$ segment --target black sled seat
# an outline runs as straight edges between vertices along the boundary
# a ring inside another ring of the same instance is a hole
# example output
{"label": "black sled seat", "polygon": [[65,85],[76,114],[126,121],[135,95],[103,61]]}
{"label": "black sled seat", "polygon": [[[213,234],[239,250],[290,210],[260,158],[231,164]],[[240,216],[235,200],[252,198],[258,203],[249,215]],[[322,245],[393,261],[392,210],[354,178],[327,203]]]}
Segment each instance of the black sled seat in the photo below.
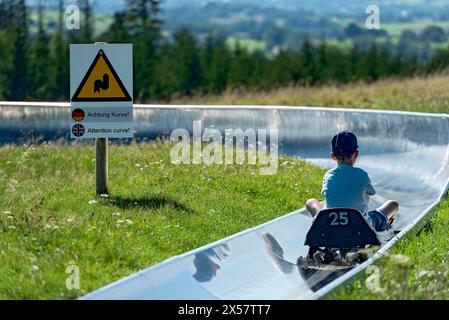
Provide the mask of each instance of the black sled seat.
{"label": "black sled seat", "polygon": [[368,223],[358,210],[345,208],[330,208],[324,209],[319,212],[306,236],[305,245],[310,245],[309,256],[319,248],[323,247],[328,248],[352,249],[363,248],[369,245],[381,245],[375,231]]}

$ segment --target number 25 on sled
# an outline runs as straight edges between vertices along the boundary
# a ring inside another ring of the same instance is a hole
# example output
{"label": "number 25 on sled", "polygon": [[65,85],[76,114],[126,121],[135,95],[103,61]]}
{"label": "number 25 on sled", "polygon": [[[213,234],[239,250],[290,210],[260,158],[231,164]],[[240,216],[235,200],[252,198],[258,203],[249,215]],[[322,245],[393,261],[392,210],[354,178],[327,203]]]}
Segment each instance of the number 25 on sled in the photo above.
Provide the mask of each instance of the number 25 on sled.
{"label": "number 25 on sled", "polygon": [[94,44],[70,44],[70,95],[71,99],[70,126],[70,133],[72,138],[77,139],[96,138],[96,146],[97,194],[107,194],[108,156],[107,152],[108,138],[133,138],[133,49],[132,44],[116,44],[96,43]]}

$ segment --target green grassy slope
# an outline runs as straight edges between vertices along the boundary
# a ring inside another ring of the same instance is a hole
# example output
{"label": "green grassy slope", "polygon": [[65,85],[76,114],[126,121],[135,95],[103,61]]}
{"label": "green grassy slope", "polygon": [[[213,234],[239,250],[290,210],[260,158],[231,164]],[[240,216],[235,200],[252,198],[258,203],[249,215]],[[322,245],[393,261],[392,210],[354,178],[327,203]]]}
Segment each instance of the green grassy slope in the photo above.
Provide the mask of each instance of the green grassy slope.
{"label": "green grassy slope", "polygon": [[[107,198],[95,198],[95,177],[94,146],[57,147],[49,145],[29,147],[0,147],[0,298],[16,299],[75,298],[165,259],[265,222],[302,207],[308,197],[319,197],[320,187],[323,170],[295,159],[284,157],[280,158],[278,174],[270,176],[261,176],[256,166],[242,165],[217,165],[209,167],[201,165],[175,165],[170,162],[171,143],[156,143],[125,146],[111,146],[109,155],[111,196]],[[80,290],[66,290],[66,269],[72,262],[80,269]]]}

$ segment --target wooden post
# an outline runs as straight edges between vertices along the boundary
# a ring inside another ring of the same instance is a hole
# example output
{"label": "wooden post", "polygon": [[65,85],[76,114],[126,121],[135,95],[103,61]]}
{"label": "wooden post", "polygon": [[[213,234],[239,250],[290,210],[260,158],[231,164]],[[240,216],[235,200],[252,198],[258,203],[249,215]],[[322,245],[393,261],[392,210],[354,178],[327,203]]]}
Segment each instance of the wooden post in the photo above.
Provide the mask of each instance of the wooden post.
{"label": "wooden post", "polygon": [[109,194],[108,187],[108,138],[97,138],[96,141],[96,191],[97,195],[105,194]]}
{"label": "wooden post", "polygon": [[[97,138],[96,141],[96,191],[97,195],[109,194],[108,185],[108,138]],[[96,45],[103,44],[107,44],[107,42],[95,42]]]}

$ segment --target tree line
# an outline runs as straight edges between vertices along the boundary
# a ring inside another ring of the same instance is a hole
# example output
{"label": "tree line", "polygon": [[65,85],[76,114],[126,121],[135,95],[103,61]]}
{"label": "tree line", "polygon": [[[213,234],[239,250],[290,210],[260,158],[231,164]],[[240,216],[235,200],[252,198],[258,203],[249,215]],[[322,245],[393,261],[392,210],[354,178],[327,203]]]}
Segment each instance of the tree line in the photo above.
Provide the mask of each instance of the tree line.
{"label": "tree line", "polygon": [[449,63],[449,50],[442,50],[427,63],[419,62],[417,58],[401,55],[397,49],[373,43],[355,44],[347,50],[325,42],[306,39],[298,50],[289,51],[280,50],[269,56],[262,52],[250,52],[238,44],[232,48],[227,45],[226,40],[218,35],[210,35],[204,39],[199,39],[186,27],[181,28],[172,35],[165,35],[162,28],[162,13],[159,0],[127,0],[125,9],[114,14],[113,22],[103,34],[94,37],[94,24],[95,18],[90,0],[79,0],[82,14],[81,29],[69,31],[65,29],[65,8],[63,0],[53,1],[59,18],[56,31],[50,34],[45,26],[45,8],[42,1],[37,2],[37,31],[30,33],[30,11],[24,0],[0,0],[0,99],[12,100],[69,101],[69,43],[91,43],[95,41],[105,41],[111,43],[134,43],[134,97],[137,102],[154,101],[166,101],[174,97],[207,94],[217,94],[229,89],[268,90],[291,85],[318,85],[332,83],[344,83],[356,81],[374,81],[386,77],[406,77],[434,72],[444,69]]}

